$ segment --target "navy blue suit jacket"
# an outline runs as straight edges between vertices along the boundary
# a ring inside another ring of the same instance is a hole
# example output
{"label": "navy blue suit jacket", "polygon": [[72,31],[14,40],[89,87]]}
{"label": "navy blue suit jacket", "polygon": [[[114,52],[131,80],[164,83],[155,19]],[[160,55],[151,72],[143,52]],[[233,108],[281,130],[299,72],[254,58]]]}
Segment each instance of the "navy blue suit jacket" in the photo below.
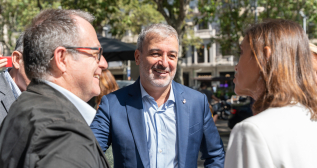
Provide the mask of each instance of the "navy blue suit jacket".
{"label": "navy blue suit jacket", "polygon": [[[115,168],[149,168],[150,164],[149,155],[147,147],[146,131],[139,78],[135,83],[103,97],[96,116],[91,126],[91,128],[95,135],[100,145],[105,152],[112,143]],[[201,159],[205,159],[205,167],[220,168],[224,167],[224,160],[225,154],[221,138],[213,121],[206,96],[199,92],[177,83],[173,81],[173,90],[175,98],[176,106],[177,139],[178,143],[178,162],[179,168],[192,168],[197,167],[197,161],[199,150],[203,153]],[[184,104],[184,98],[186,101]]]}

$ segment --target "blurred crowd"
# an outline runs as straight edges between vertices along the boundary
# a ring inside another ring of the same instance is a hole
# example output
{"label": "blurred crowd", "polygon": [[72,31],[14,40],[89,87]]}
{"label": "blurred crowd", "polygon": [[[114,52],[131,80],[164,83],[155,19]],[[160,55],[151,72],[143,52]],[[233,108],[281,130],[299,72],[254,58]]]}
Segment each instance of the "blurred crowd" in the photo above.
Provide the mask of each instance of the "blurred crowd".
{"label": "blurred crowd", "polygon": [[[316,167],[317,135],[317,92],[316,88],[317,70],[317,47],[309,41],[303,29],[295,22],[281,19],[265,21],[254,25],[245,30],[245,35],[240,46],[240,61],[235,67],[235,94],[252,97],[252,116],[236,124],[232,130],[226,153],[215,123],[219,115],[212,106],[216,102],[226,102],[215,96],[212,89],[208,90],[208,83],[202,82],[199,91],[194,90],[173,81],[177,66],[179,47],[178,33],[172,26],[163,23],[150,25],[140,32],[134,57],[141,76],[132,85],[119,89],[115,79],[109,70],[94,28],[91,24],[95,18],[91,14],[78,10],[49,9],[39,13],[17,40],[16,46],[10,57],[5,58],[0,54],[0,124],[0,168],[27,167],[132,167],[174,167],[188,168],[197,167],[198,152],[201,152],[201,159],[205,160],[204,167],[249,168],[293,168],[307,168]],[[12,61],[12,67],[5,66]]]}

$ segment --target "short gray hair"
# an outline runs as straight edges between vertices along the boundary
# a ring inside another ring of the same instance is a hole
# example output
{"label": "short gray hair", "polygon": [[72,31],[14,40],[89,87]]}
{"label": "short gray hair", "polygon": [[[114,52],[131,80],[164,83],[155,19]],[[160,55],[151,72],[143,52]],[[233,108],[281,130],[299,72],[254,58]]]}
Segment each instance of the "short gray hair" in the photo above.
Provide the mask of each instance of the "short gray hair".
{"label": "short gray hair", "polygon": [[23,34],[22,32],[16,42],[15,51],[17,51],[21,53],[23,53],[23,43],[24,31]]}
{"label": "short gray hair", "polygon": [[[32,24],[26,29],[23,40],[24,47],[23,58],[25,65],[25,71],[28,78],[31,79],[41,80],[45,79],[50,72],[51,69],[50,62],[56,48],[60,46],[78,46],[81,39],[79,38],[77,25],[74,16],[80,17],[91,23],[95,19],[92,15],[86,12],[78,10],[47,9],[41,12],[32,20]],[[77,52],[69,49],[68,52],[72,54]]]}
{"label": "short gray hair", "polygon": [[159,37],[163,38],[172,37],[170,36],[175,36],[175,39],[176,37],[178,44],[179,42],[178,35],[176,30],[171,26],[166,24],[160,23],[156,24],[154,24],[149,26],[142,30],[140,34],[139,35],[137,42],[137,48],[141,53],[142,51],[143,44],[147,34],[151,33],[155,33],[155,34],[159,35]]}

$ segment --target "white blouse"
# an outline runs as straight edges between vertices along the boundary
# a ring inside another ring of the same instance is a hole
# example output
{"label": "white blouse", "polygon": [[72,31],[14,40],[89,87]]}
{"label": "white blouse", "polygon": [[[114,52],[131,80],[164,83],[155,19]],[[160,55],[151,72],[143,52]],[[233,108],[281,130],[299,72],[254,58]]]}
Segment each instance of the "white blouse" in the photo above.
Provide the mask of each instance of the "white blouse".
{"label": "white blouse", "polygon": [[317,122],[310,120],[311,114],[305,107],[300,104],[299,104],[276,108],[270,108],[237,124],[233,129],[230,135],[227,152],[225,160],[225,168],[313,168],[317,167]]}

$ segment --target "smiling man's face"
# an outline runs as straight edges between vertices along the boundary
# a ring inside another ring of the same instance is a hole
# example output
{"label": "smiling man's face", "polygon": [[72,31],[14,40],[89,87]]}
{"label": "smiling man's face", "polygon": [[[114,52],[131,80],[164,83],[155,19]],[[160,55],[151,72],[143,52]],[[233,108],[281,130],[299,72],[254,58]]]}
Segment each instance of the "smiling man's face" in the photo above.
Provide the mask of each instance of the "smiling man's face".
{"label": "smiling man's face", "polygon": [[159,35],[152,33],[147,35],[144,41],[143,46],[142,52],[137,50],[135,55],[136,63],[139,67],[140,73],[140,77],[142,85],[149,85],[153,87],[165,87],[169,85],[173,79],[175,75],[176,71],[178,56],[178,51],[179,47],[178,42],[176,37],[172,36],[167,37],[162,39]]}
{"label": "smiling man's face", "polygon": [[[91,54],[84,52],[77,52],[78,59],[73,59],[73,57],[70,57],[68,66],[67,67],[67,71],[64,73],[68,75],[69,81],[70,91],[83,100],[86,101],[90,100],[94,96],[96,96],[100,94],[99,80],[102,70],[107,68],[108,64],[102,55],[100,61],[97,61],[96,57]],[[80,34],[80,42],[79,47],[90,47],[99,48],[100,44],[95,31],[92,25],[87,21],[79,17],[75,16],[74,18],[77,22],[78,33]],[[95,54],[99,52],[98,50],[93,50],[90,52]],[[73,46],[76,47],[78,46]]]}

